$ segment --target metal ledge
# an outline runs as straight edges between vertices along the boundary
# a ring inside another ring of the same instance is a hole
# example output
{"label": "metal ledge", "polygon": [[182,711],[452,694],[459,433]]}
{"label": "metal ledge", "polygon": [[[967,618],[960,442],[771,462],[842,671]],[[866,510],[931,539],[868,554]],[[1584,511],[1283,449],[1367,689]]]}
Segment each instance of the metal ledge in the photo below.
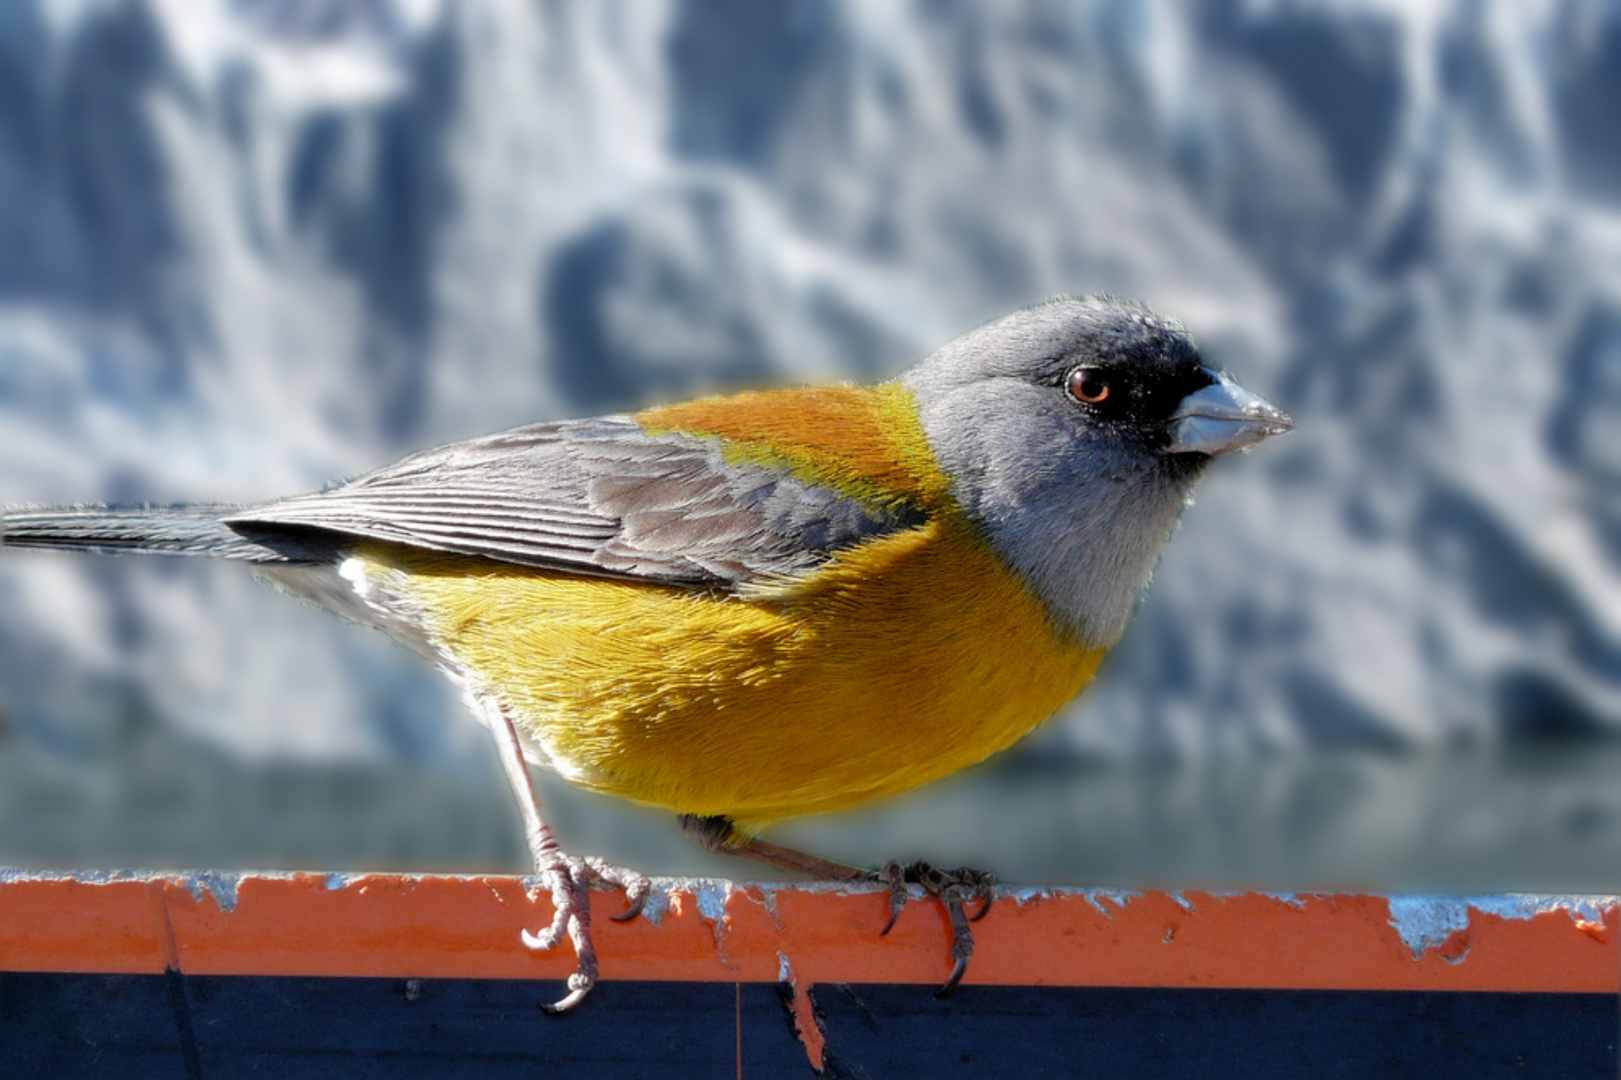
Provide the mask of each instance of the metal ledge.
{"label": "metal ledge", "polygon": [[[966,985],[1193,987],[1614,993],[1621,984],[1621,898],[1610,896],[1387,896],[1362,894],[1156,893],[1064,888],[1003,888],[990,916],[975,926],[977,948]],[[545,925],[552,908],[530,878],[483,876],[0,871],[0,970],[73,972],[525,979],[563,979],[573,967],[567,950],[538,955],[520,947],[519,930]],[[789,970],[799,983],[938,983],[948,971],[946,918],[934,902],[911,904],[889,937],[877,936],[886,914],[882,890],[860,887],[657,878],[647,916],[624,925],[599,917],[594,926],[604,980],[781,982]],[[623,906],[619,893],[598,893],[598,916]]]}

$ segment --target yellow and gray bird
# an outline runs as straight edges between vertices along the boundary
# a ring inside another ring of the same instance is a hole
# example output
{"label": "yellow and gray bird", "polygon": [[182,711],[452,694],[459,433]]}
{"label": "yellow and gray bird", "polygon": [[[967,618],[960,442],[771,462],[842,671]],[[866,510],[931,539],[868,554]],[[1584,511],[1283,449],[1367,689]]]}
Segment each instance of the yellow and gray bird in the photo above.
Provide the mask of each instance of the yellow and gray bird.
{"label": "yellow and gray bird", "polygon": [[839,810],[936,780],[1008,747],[1080,692],[1121,634],[1193,486],[1211,459],[1290,429],[1290,418],[1206,363],[1183,327],[1140,306],[1108,299],[1060,299],[1019,311],[954,340],[890,382],[744,393],[604,417],[545,423],[425,451],[326,491],[253,506],[8,509],[0,538],[5,547],[205,555],[245,561],[280,589],[388,633],[443,669],[493,735],[522,812],[534,865],[555,902],[552,924],[523,940],[536,949],[571,940],[578,962],[558,1011],[576,1004],[596,981],[588,892],[594,883],[624,886],[633,918],[650,888],[642,875],[559,848],[542,816],[526,763],[553,769],[572,784],[672,810],[704,846],[817,876],[890,883],[892,922],[911,882],[944,900],[955,931],[947,990],[963,975],[973,944],[964,904],[990,904],[990,875],[894,863],[875,873],[764,842],[756,832],[779,819]]}

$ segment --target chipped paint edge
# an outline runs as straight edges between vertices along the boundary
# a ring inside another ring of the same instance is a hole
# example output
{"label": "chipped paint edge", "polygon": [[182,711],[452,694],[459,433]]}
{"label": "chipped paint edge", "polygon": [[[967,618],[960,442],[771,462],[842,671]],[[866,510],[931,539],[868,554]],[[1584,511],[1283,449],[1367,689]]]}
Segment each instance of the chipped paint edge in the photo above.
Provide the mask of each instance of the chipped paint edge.
{"label": "chipped paint edge", "polygon": [[1603,927],[1606,915],[1621,908],[1621,896],[1611,895],[1492,894],[1462,895],[1399,894],[1386,896],[1390,911],[1389,922],[1415,959],[1443,945],[1457,932],[1468,929],[1475,911],[1508,920],[1525,921],[1547,913],[1564,912],[1579,929]]}
{"label": "chipped paint edge", "polygon": [[[1155,893],[1127,889],[1053,885],[998,887],[996,899],[1020,906],[1066,898],[1080,899],[1106,918],[1146,897],[1160,896],[1191,913],[1197,908],[1189,893],[1220,900],[1256,895],[1296,910],[1303,910],[1313,901],[1338,896],[1378,897],[1387,901],[1390,925],[1416,959],[1441,946],[1459,931],[1467,929],[1475,911],[1508,920],[1527,920],[1552,912],[1564,912],[1578,928],[1602,927],[1607,916],[1621,908],[1621,894],[1422,894],[1246,892],[1183,890]],[[124,869],[67,870],[0,867],[0,887],[31,882],[72,882],[89,886],[159,882],[185,889],[198,903],[210,898],[224,913],[235,910],[242,884],[252,881],[321,880],[329,891],[341,891],[381,878],[409,882],[429,880],[484,881],[508,875],[266,870],[202,870],[180,871]],[[889,887],[881,883],[812,881],[734,881],[704,877],[654,877],[645,916],[657,926],[671,910],[680,911],[678,896],[691,896],[699,917],[714,927],[717,946],[723,948],[730,921],[727,910],[734,896],[744,896],[775,914],[780,893],[859,895],[882,893]],[[533,876],[516,878],[528,889],[539,884]]]}
{"label": "chipped paint edge", "polygon": [[[1268,908],[1290,922],[1304,916],[1307,926],[1347,916],[1366,929],[1369,916],[1389,934],[1392,953],[1418,964],[1436,951],[1448,965],[1467,961],[1477,914],[1521,922],[1562,913],[1568,918],[1544,925],[1559,934],[1577,931],[1614,953],[1613,927],[1621,896],[1605,894],[1442,894],[1204,892],[1199,890],[1160,892],[1066,886],[1026,886],[998,888],[997,898],[1019,909],[1055,902],[1069,907],[1066,919],[1081,918],[1088,907],[1100,920],[1114,921],[1135,904],[1151,905],[1130,921],[1136,927],[1166,916],[1172,919],[1163,941],[1172,942],[1179,914],[1214,913],[1232,903],[1241,919],[1269,920]],[[221,914],[235,912],[243,885],[286,882],[336,893],[381,884],[410,891],[422,882],[473,883],[486,887],[522,886],[534,893],[539,879],[505,874],[460,874],[292,871],[163,871],[128,869],[69,870],[0,868],[0,895],[6,888],[40,881],[94,889],[100,886],[146,886],[155,902],[161,892],[177,895],[183,891],[198,905],[209,899]],[[778,898],[800,894],[843,896],[882,895],[888,888],[881,884],[826,882],[740,882],[704,877],[653,878],[645,921],[658,928],[672,911],[687,924],[700,920],[712,934],[715,958],[732,968],[734,922],[745,904],[764,909],[778,935],[786,933]],[[797,951],[791,947],[776,951],[775,975],[789,994],[806,996],[791,1010],[803,1020],[812,988],[795,969]],[[751,934],[744,955],[765,944]]]}
{"label": "chipped paint edge", "polygon": [[[1400,920],[1393,914],[1392,925],[1403,922],[1419,933],[1429,912],[1461,906],[1506,918],[1527,919],[1555,910],[1589,921],[1600,921],[1610,910],[1621,909],[1621,894],[1542,894],[1538,893],[1456,894],[1349,892],[1285,892],[1188,888],[1170,891],[1071,885],[1004,885],[997,887],[996,898],[1022,905],[1053,899],[1078,898],[1105,914],[1148,897],[1162,897],[1189,911],[1196,908],[1191,895],[1223,900],[1241,897],[1261,897],[1298,910],[1313,901],[1339,897],[1375,897],[1404,906]],[[381,879],[406,882],[515,880],[526,886],[538,884],[538,877],[498,871],[483,873],[401,872],[384,870],[344,871],[265,870],[45,869],[0,866],[0,886],[31,882],[75,882],[87,885],[159,882],[181,885],[196,895],[233,896],[244,883],[257,880],[288,881],[322,880],[329,890],[336,891]],[[865,895],[886,893],[889,886],[880,882],[800,881],[785,880],[755,881],[693,876],[651,877],[654,890],[665,895],[686,894],[700,900],[704,918],[718,918],[733,895],[743,895],[769,906],[781,893]]]}

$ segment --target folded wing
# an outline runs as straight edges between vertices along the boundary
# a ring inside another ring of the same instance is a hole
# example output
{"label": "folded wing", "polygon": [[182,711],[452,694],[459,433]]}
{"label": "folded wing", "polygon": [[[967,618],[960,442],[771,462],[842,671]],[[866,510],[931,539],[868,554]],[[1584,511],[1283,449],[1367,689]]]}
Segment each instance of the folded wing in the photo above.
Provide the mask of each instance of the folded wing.
{"label": "folded wing", "polygon": [[426,451],[327,491],[240,510],[223,520],[245,534],[308,529],[527,566],[694,587],[734,588],[763,578],[807,573],[841,550],[873,537],[921,525],[924,511],[905,501],[876,506],[769,465],[728,460],[725,443],[716,438],[676,433],[649,434],[628,416],[536,425]]}

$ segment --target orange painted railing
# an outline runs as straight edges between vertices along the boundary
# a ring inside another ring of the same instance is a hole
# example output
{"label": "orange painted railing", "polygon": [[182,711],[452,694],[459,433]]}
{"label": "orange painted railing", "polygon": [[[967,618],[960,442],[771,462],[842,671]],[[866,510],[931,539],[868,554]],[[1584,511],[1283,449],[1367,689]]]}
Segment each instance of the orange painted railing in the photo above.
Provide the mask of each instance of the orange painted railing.
{"label": "orange painted railing", "polygon": [[[1613,897],[1388,897],[1373,895],[1162,894],[1069,889],[1005,889],[987,919],[975,925],[977,948],[965,985],[1586,992],[1615,994],[1621,986],[1621,901]],[[551,904],[515,877],[273,874],[48,874],[0,873],[0,971],[422,977],[563,978],[573,966],[567,950],[536,954],[519,946],[519,930],[545,925]],[[884,893],[861,888],[660,880],[647,916],[622,925],[603,917],[624,905],[619,893],[597,893],[595,931],[603,979],[749,982],[939,983],[947,973],[948,922],[937,903],[910,904],[890,936],[878,937],[887,912]]]}

